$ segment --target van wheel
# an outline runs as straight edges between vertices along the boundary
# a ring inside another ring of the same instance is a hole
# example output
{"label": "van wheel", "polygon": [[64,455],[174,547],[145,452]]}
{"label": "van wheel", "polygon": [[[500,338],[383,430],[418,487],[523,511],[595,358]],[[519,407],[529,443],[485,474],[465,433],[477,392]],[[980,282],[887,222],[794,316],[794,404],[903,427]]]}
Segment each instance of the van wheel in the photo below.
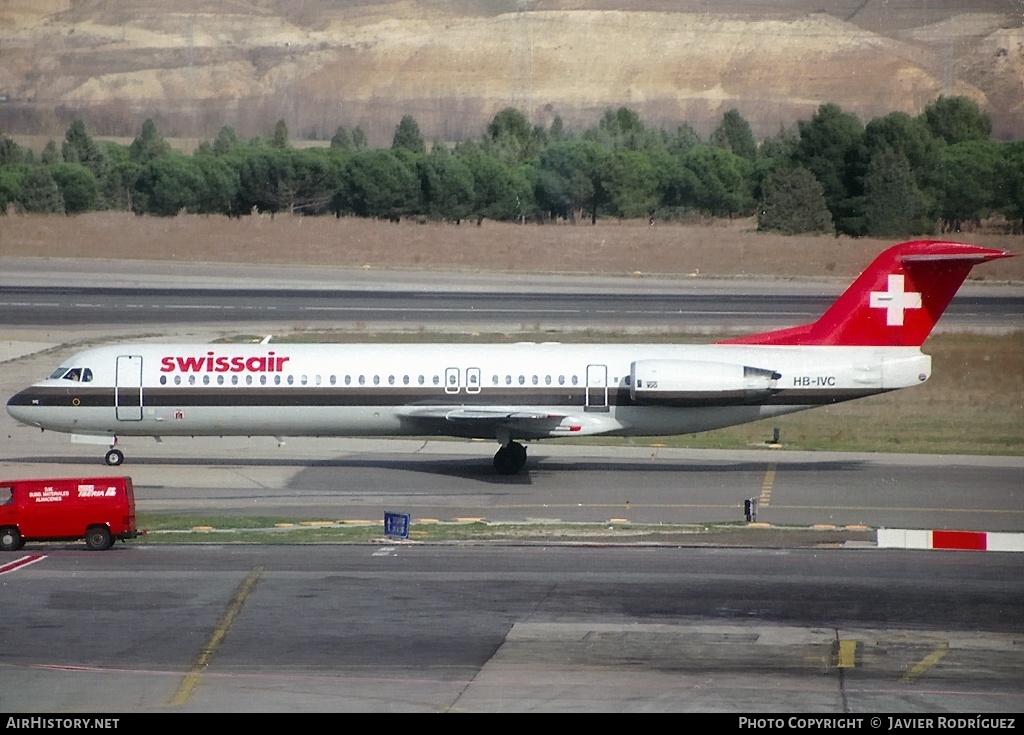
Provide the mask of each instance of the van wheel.
{"label": "van wheel", "polygon": [[5,527],[0,530],[0,550],[7,551],[15,551],[19,549],[23,546],[23,541],[20,533],[18,529],[14,527]]}
{"label": "van wheel", "polygon": [[99,525],[89,527],[86,532],[85,540],[87,547],[91,550],[104,550],[110,548],[114,542],[109,530],[106,526]]}

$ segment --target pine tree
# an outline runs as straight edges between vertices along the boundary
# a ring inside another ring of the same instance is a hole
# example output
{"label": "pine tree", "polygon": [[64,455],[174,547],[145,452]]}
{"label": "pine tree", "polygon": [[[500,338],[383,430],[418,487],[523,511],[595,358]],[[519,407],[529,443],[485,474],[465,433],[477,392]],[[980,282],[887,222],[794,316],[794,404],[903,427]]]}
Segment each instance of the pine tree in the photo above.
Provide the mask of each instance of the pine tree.
{"label": "pine tree", "polygon": [[289,143],[289,136],[287,124],[283,119],[276,122],[273,139],[273,147],[280,150],[288,149]]}
{"label": "pine tree", "polygon": [[992,127],[990,114],[982,111],[976,102],[967,97],[959,96],[946,97],[941,95],[937,100],[927,106],[921,116],[933,133],[950,145],[970,141],[987,141],[991,135]]}
{"label": "pine tree", "polygon": [[834,233],[835,229],[831,215],[826,205],[822,186],[808,169],[798,167],[779,169],[773,172],[766,181],[763,188],[763,198],[758,217],[758,230],[778,232],[787,235],[807,233]]}
{"label": "pine tree", "polygon": [[757,149],[756,142],[749,124],[735,108],[724,113],[722,121],[712,134],[710,141],[713,145],[728,150],[737,155],[753,161],[757,155]]}
{"label": "pine tree", "polygon": [[927,204],[917,185],[906,157],[901,153],[886,149],[872,157],[865,179],[865,203],[866,231],[870,236],[887,237],[919,234],[930,229],[926,221]]}
{"label": "pine tree", "polygon": [[405,115],[396,127],[391,148],[408,150],[414,153],[426,153],[426,148],[418,124],[413,117],[409,115]]}
{"label": "pine tree", "polygon": [[129,158],[140,165],[144,165],[160,155],[165,155],[170,152],[171,148],[157,131],[155,124],[151,118],[147,118],[143,124],[140,135],[135,138],[129,148]]}
{"label": "pine tree", "polygon": [[353,147],[352,137],[347,129],[343,125],[339,125],[336,130],[330,141],[330,149],[351,151]]}
{"label": "pine tree", "polygon": [[56,213],[63,214],[65,210],[64,201],[58,186],[47,167],[43,166],[35,166],[28,172],[23,181],[18,201],[22,208],[27,212],[52,214]]}

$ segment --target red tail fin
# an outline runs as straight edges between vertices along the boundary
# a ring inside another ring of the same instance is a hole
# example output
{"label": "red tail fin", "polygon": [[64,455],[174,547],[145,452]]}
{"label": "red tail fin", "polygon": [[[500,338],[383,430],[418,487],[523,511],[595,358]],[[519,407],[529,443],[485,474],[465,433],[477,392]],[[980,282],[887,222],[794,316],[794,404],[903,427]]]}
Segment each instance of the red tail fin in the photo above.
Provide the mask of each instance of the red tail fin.
{"label": "red tail fin", "polygon": [[888,346],[921,346],[974,265],[991,260],[1013,256],[1008,252],[952,242],[922,240],[903,243],[884,250],[816,322],[807,325],[726,340],[730,344]]}

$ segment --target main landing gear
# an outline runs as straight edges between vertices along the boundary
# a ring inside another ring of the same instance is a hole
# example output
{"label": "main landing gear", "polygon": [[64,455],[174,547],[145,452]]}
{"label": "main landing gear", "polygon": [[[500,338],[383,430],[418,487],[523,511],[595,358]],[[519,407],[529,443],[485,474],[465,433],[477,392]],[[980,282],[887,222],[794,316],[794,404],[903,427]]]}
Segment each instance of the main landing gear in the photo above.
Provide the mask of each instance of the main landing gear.
{"label": "main landing gear", "polygon": [[124,453],[115,448],[111,448],[106,454],[104,458],[106,465],[113,467],[120,466],[124,460]]}
{"label": "main landing gear", "polygon": [[525,446],[515,441],[509,441],[496,452],[493,462],[495,470],[499,475],[513,475],[518,473],[522,469],[526,462],[527,456],[527,450]]}

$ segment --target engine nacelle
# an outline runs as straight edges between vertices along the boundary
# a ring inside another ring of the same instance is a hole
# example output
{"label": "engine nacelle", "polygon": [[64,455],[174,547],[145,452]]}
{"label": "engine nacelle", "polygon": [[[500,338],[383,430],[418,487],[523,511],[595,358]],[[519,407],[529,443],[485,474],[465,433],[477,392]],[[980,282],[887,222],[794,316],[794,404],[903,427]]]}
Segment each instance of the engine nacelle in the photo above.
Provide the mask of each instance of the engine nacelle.
{"label": "engine nacelle", "polygon": [[771,394],[781,375],[772,370],[731,363],[673,360],[640,360],[632,363],[630,387],[631,397],[635,402],[646,405],[685,406],[720,405],[741,404],[761,399]]}

